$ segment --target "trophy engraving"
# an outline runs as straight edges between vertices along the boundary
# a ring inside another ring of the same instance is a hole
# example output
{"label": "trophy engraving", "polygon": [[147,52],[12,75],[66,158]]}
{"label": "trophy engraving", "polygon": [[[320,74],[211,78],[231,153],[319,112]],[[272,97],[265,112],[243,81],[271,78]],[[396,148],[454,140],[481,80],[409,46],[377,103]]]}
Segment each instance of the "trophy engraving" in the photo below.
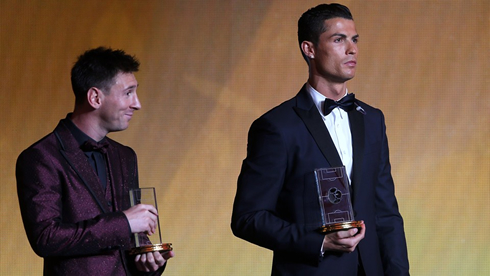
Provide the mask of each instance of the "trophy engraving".
{"label": "trophy engraving", "polygon": [[[145,233],[134,233],[135,247],[129,250],[129,255],[135,255],[149,252],[162,251],[160,252],[173,250],[171,243],[162,243],[161,238],[160,226],[159,217],[157,217],[157,228],[154,234],[150,236]],[[138,204],[147,204],[152,205],[158,210],[156,198],[155,188],[153,187],[146,188],[132,189],[129,191],[131,207]]]}
{"label": "trophy engraving", "polygon": [[348,229],[356,227],[361,227],[361,221],[354,221],[353,212],[350,195],[350,187],[344,166],[340,167],[315,169],[315,174],[318,191],[322,220],[321,226],[319,230],[323,233]]}

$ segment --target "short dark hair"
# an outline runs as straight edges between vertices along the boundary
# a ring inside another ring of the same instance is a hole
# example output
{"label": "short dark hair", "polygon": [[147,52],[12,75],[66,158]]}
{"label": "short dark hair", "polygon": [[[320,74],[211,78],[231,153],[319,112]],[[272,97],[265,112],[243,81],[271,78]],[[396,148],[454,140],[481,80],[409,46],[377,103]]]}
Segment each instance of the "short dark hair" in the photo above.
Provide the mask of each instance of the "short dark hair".
{"label": "short dark hair", "polygon": [[84,103],[87,91],[92,87],[96,87],[107,93],[113,83],[114,78],[119,72],[128,73],[138,72],[140,63],[136,58],[127,54],[122,50],[114,50],[110,48],[100,47],[94,49],[88,50],[79,56],[71,71],[71,77],[72,87],[76,100],[76,104]]}
{"label": "short dark hair", "polygon": [[[352,15],[350,11],[346,6],[335,3],[330,4],[321,4],[308,10],[304,13],[302,15],[298,21],[298,41],[300,46],[303,41],[311,41],[316,47],[318,44],[319,38],[322,33],[326,31],[324,22],[329,19],[338,17],[353,20]],[[303,56],[307,61],[307,59],[300,47],[300,49]]]}

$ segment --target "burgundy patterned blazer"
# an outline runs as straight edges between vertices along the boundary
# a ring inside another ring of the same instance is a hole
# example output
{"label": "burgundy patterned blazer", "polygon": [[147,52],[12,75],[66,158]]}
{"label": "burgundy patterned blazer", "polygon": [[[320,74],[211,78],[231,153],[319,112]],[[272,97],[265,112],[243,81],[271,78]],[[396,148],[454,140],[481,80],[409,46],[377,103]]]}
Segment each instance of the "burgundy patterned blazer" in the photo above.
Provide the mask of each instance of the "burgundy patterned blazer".
{"label": "burgundy patterned blazer", "polygon": [[104,191],[99,179],[78,143],[66,125],[67,119],[62,119],[55,130],[22,152],[18,158],[16,166],[17,190],[23,222],[28,239],[35,253],[44,258],[44,275],[136,275],[140,274],[135,268],[133,258],[126,256],[126,250],[132,246],[132,236],[127,218],[122,211],[130,207],[128,194],[130,189],[138,187],[137,160],[133,150],[110,139],[107,154],[110,181]]}

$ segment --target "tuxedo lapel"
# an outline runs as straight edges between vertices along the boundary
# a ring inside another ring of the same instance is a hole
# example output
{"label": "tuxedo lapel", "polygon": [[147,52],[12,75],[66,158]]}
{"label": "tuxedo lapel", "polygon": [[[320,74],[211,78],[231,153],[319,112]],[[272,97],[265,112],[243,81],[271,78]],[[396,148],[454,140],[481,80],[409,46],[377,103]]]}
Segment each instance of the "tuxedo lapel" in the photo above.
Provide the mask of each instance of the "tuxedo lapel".
{"label": "tuxedo lapel", "polygon": [[351,178],[352,180],[352,186],[354,193],[352,198],[352,202],[356,195],[360,189],[355,185],[360,185],[362,182],[362,166],[364,153],[365,141],[365,132],[364,115],[356,110],[353,110],[348,113],[350,125],[352,139],[353,157],[353,166]]}
{"label": "tuxedo lapel", "polygon": [[293,107],[298,116],[302,119],[308,130],[313,137],[320,150],[327,160],[331,167],[338,167],[342,166],[342,162],[331,137],[323,121],[319,112],[305,88],[304,86],[296,97],[297,99],[297,107]]}
{"label": "tuxedo lapel", "polygon": [[[119,201],[119,199],[129,198],[129,190],[133,183],[126,183],[129,181],[134,181],[135,177],[135,167],[127,167],[126,164],[130,162],[121,162],[121,160],[128,160],[131,156],[125,156],[123,152],[119,148],[116,143],[109,139],[108,158],[108,170],[111,183],[113,197],[114,203],[116,210],[123,210],[129,208],[129,206],[123,206],[123,202]],[[134,158],[130,158],[135,162],[135,161]]]}
{"label": "tuxedo lapel", "polygon": [[[293,107],[295,111],[305,124],[308,130],[313,137],[318,146],[330,165],[330,166],[335,167],[343,166],[341,159],[319,112],[305,88],[304,86],[296,97],[297,101],[297,107]],[[356,193],[359,193],[359,186],[356,190],[356,184],[359,185],[362,183],[362,167],[365,143],[365,132],[364,115],[356,110],[353,110],[348,113],[352,139],[353,157],[353,165],[351,178],[353,191],[352,200],[356,197]]]}
{"label": "tuxedo lapel", "polygon": [[104,203],[105,201],[104,192],[98,176],[95,174],[93,169],[90,165],[85,154],[79,147],[78,143],[65,125],[64,125],[62,120],[55,130],[54,133],[61,145],[60,152],[70,166],[77,174],[80,178],[81,182],[88,190],[97,204],[104,213],[108,211]]}

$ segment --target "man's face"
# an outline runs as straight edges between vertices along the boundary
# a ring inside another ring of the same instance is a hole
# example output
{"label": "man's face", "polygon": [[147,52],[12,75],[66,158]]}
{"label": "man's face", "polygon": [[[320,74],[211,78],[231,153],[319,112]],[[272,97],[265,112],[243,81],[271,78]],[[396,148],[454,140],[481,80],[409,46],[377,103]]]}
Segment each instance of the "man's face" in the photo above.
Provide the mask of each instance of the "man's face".
{"label": "man's face", "polygon": [[313,46],[315,52],[314,54],[313,67],[314,73],[325,79],[327,82],[336,83],[342,83],[354,78],[357,61],[357,56],[358,50],[357,46],[358,36],[355,26],[354,21],[342,18],[332,18],[325,21],[326,31],[320,35],[318,45]]}
{"label": "man's face", "polygon": [[141,106],[138,98],[136,92],[138,84],[133,73],[118,73],[114,78],[114,82],[109,91],[105,91],[102,94],[102,100],[100,108],[99,107],[101,127],[108,132],[119,131],[126,129],[129,125],[129,122],[132,117],[135,110],[139,110]]}

